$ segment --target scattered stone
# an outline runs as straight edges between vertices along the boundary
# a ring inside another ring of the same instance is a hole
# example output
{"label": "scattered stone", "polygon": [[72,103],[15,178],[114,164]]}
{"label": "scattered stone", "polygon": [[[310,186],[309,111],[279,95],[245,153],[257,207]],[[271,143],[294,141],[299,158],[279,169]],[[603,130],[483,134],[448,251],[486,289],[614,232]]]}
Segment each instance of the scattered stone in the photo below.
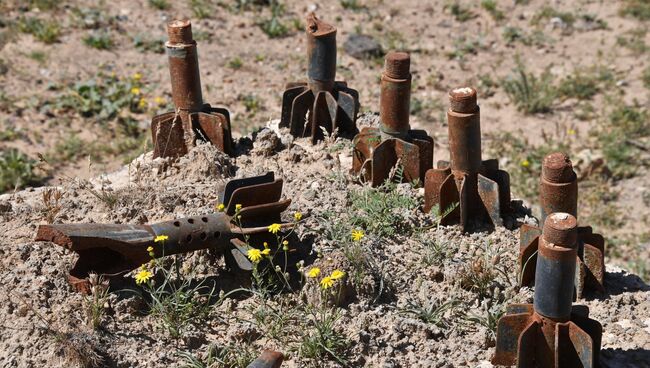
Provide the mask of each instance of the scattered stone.
{"label": "scattered stone", "polygon": [[357,34],[353,34],[348,37],[343,46],[346,53],[357,59],[371,59],[376,57],[380,57],[384,54],[382,48],[378,41],[369,35]]}

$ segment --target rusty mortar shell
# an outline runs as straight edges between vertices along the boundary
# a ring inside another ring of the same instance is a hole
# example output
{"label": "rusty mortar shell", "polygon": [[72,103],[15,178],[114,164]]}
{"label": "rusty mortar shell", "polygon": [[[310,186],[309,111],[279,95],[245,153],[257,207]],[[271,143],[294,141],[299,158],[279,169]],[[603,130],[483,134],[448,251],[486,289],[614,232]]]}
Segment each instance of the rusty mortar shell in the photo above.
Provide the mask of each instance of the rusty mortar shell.
{"label": "rusty mortar shell", "polygon": [[172,96],[175,107],[180,110],[199,111],[203,105],[198,58],[197,45],[192,36],[191,23],[189,20],[175,20],[167,23],[167,29],[169,40],[165,43],[166,51],[168,58],[172,89]]}
{"label": "rusty mortar shell", "polygon": [[542,166],[542,172],[540,182],[541,223],[544,223],[547,215],[556,212],[565,212],[577,217],[577,207],[578,191],[577,176],[573,170],[571,161],[567,155],[563,153],[557,152],[548,155],[543,159]]}
{"label": "rusty mortar shell", "polygon": [[336,46],[336,37],[337,29],[333,26],[318,19],[313,12],[307,16],[307,25],[306,29],[308,68],[307,74],[310,88],[315,95],[320,91],[332,91],[335,83],[337,51]]}
{"label": "rusty mortar shell", "polygon": [[482,163],[481,150],[480,111],[477,101],[477,95],[476,90],[470,87],[462,87],[450,91],[449,96],[450,106],[447,112],[448,121],[449,143],[451,167],[452,172],[457,171],[471,176],[480,172]]}
{"label": "rusty mortar shell", "polygon": [[533,304],[517,304],[509,305],[505,315],[499,319],[497,327],[496,350],[491,362],[496,365],[515,365],[520,368],[564,368],[583,367],[594,368],[599,366],[599,355],[602,337],[602,325],[597,321],[589,318],[589,309],[585,306],[573,305],[573,282],[576,274],[579,231],[576,218],[569,213],[555,212],[547,216],[539,241],[539,250],[536,263],[536,284]]}
{"label": "rusty mortar shell", "polygon": [[577,250],[577,219],[569,213],[557,212],[549,215],[544,223],[542,234],[540,238],[535,276],[536,282],[534,301],[534,305],[536,312],[546,317],[562,322],[566,321],[570,318],[573,297]]}
{"label": "rusty mortar shell", "polygon": [[391,52],[386,55],[385,62],[385,66],[381,78],[380,111],[380,132],[389,137],[407,139],[409,134],[410,127],[409,123],[410,109],[411,82],[410,63],[410,54],[403,52]]}

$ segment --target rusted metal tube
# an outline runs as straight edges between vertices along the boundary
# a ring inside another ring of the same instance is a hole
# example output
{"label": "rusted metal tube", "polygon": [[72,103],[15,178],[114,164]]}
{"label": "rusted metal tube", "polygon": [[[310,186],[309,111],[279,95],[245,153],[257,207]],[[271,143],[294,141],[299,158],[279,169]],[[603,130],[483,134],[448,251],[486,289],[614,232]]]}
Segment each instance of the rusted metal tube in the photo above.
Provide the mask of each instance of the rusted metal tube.
{"label": "rusted metal tube", "polygon": [[308,81],[313,93],[316,94],[320,91],[332,91],[335,81],[337,52],[336,47],[336,35],[337,31],[335,27],[316,18],[315,13],[310,13],[307,18],[307,47],[308,69]]}
{"label": "rusted metal tube", "polygon": [[471,175],[477,174],[481,169],[482,160],[481,153],[480,109],[477,103],[477,95],[475,89],[468,87],[453,89],[449,94],[450,107],[447,113],[448,123],[451,170]]}
{"label": "rusted metal tube", "polygon": [[175,20],[167,24],[167,30],[169,39],[165,44],[169,62],[169,67],[172,89],[172,96],[174,104],[177,109],[193,111],[200,111],[203,105],[198,60],[197,46],[192,37],[191,22],[188,20]]}
{"label": "rusted metal tube", "polygon": [[563,153],[558,152],[549,154],[545,157],[542,163],[542,173],[540,183],[541,223],[544,223],[548,215],[555,212],[565,212],[577,217],[577,192],[578,190],[577,177],[573,170],[571,161],[567,155]]}
{"label": "rusted metal tube", "polygon": [[380,119],[381,123],[380,128],[381,132],[389,136],[403,139],[407,138],[410,128],[409,122],[410,110],[411,75],[410,70],[410,57],[408,53],[402,52],[389,52],[385,59],[385,67],[381,77],[380,112]]}
{"label": "rusted metal tube", "polygon": [[535,310],[540,314],[560,322],[568,321],[571,313],[576,265],[577,247],[577,222],[575,217],[567,213],[557,212],[548,216],[544,224],[542,235],[540,239],[535,278],[536,282],[534,304]]}

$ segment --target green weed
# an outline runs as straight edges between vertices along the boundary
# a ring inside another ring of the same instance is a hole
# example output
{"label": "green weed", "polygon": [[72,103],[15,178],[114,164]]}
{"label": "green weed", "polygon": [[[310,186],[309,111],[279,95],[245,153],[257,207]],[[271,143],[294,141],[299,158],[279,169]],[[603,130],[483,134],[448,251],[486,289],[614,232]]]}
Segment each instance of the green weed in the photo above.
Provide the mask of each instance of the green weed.
{"label": "green weed", "polygon": [[211,344],[208,348],[206,354],[202,357],[198,357],[189,352],[179,352],[179,357],[184,360],[183,368],[214,368],[218,367],[237,368],[245,368],[256,359],[256,352],[253,347],[246,343],[239,342],[222,346]]}
{"label": "green weed", "polygon": [[352,212],[351,215],[351,224],[357,228],[363,228],[370,234],[375,235],[379,238],[392,237],[398,234],[408,236],[413,230],[412,225],[406,220],[405,215],[410,212],[415,211],[419,204],[416,199],[408,193],[402,193],[397,190],[397,186],[394,182],[386,181],[381,186],[374,188],[370,187],[366,187],[361,190],[350,193],[350,199]]}
{"label": "green weed", "polygon": [[447,3],[444,8],[449,10],[456,20],[460,22],[464,22],[473,19],[478,15],[471,11],[471,9],[461,4],[460,1],[457,0],[452,2]]}
{"label": "green weed", "polygon": [[647,32],[647,28],[641,27],[627,31],[621,35],[617,36],[616,40],[617,44],[630,50],[631,50],[634,55],[641,55],[647,52],[649,49],[645,42]]}
{"label": "green weed", "polygon": [[0,150],[0,193],[10,190],[23,188],[25,186],[37,184],[40,180],[39,175],[35,174],[36,162],[17,149],[13,148]]}
{"label": "green weed", "polygon": [[110,33],[106,31],[107,32],[94,32],[84,37],[83,40],[84,44],[92,48],[100,50],[110,50],[113,46],[113,41]]}
{"label": "green weed", "polygon": [[424,322],[435,326],[442,329],[446,329],[451,326],[450,317],[454,315],[454,310],[460,303],[457,299],[452,299],[447,301],[429,300],[425,302],[417,300],[415,301],[409,300],[406,308],[401,309],[400,313],[414,316]]}
{"label": "green weed", "polygon": [[266,18],[257,24],[263,32],[270,38],[279,38],[287,36],[289,33],[289,27],[283,22],[281,18],[285,11],[283,5],[275,1],[273,1],[271,5],[271,14],[270,18]]}
{"label": "green weed", "polygon": [[38,40],[47,44],[58,43],[61,32],[57,22],[52,20],[43,20],[36,18],[23,18],[18,21],[18,27],[21,32],[31,34]]}
{"label": "green weed", "polygon": [[341,316],[338,308],[314,307],[310,307],[306,309],[307,315],[306,325],[302,329],[301,339],[300,344],[296,350],[301,357],[318,361],[327,358],[331,358],[343,366],[347,366],[346,352],[350,344],[348,339],[337,327],[337,323]]}
{"label": "green weed", "polygon": [[492,17],[494,20],[498,22],[504,19],[505,19],[505,14],[499,9],[495,0],[482,0],[481,3],[481,7],[487,11]]}
{"label": "green weed", "polygon": [[239,57],[235,57],[228,62],[228,67],[232,69],[236,70],[240,69],[243,65],[243,61]]}
{"label": "green weed", "polygon": [[190,8],[194,17],[200,19],[206,19],[212,17],[215,11],[214,7],[211,1],[207,0],[190,0],[189,3]]}
{"label": "green weed", "polygon": [[559,18],[563,22],[569,26],[573,25],[576,19],[575,14],[568,12],[561,12],[550,6],[546,5],[534,14],[531,20],[531,24],[536,26],[541,24],[542,21],[546,21],[552,18]]}
{"label": "green weed", "polygon": [[557,91],[553,84],[554,78],[547,68],[541,75],[537,76],[527,71],[523,63],[519,61],[513,73],[502,81],[502,85],[511,100],[516,106],[518,110],[527,114],[544,113],[550,112],[557,96]]}
{"label": "green weed", "polygon": [[166,0],[148,0],[148,4],[154,8],[160,10],[166,10],[170,8],[170,5],[168,1]]}
{"label": "green weed", "polygon": [[626,0],[621,7],[619,13],[624,16],[628,16],[633,17],[639,20],[645,21],[650,20],[650,3],[646,0]]}

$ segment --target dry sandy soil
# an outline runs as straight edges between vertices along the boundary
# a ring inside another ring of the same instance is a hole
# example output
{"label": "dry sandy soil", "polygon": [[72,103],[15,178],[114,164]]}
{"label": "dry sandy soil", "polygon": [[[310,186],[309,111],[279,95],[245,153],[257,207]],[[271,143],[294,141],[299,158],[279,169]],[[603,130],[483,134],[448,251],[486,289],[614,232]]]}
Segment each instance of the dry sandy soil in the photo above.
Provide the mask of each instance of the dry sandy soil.
{"label": "dry sandy soil", "polygon": [[[235,7],[235,1],[209,2],[205,19],[197,19],[188,0],[159,11],[146,1],[64,2],[51,9],[41,9],[33,2],[2,1],[0,73],[0,150],[17,148],[35,160],[40,153],[49,161],[35,169],[42,178],[30,188],[0,194],[0,258],[0,367],[80,366],[188,366],[183,352],[205,360],[210,346],[230,347],[241,356],[269,347],[290,354],[286,366],[340,366],[331,355],[311,359],[300,349],[303,337],[314,329],[306,306],[318,304],[318,288],[309,283],[298,292],[268,299],[246,296],[211,305],[208,316],[190,324],[182,339],[172,339],[141,298],[127,292],[114,291],[106,304],[106,313],[98,330],[87,327],[86,301],[69,287],[64,277],[76,256],[52,244],[33,242],[36,227],[49,219],[59,223],[82,222],[148,223],[214,211],[221,185],[228,179],[273,171],[285,181],[284,195],[294,201],[285,217],[298,210],[306,215],[296,231],[295,247],[305,247],[308,261],[329,272],[338,267],[353,275],[359,265],[349,261],[340,242],[351,230],[345,216],[362,216],[350,207],[356,194],[369,191],[349,176],[351,143],[343,138],[313,146],[302,140],[293,141],[283,130],[258,132],[279,116],[284,83],[305,78],[305,38],[295,25],[311,10],[338,27],[338,76],[359,91],[364,124],[376,124],[381,59],[358,60],[347,54],[341,45],[355,31],[374,36],[385,49],[410,50],[413,76],[412,126],[427,130],[436,140],[435,160],[448,158],[444,114],[448,89],[463,85],[477,86],[481,108],[486,156],[500,155],[501,166],[520,172],[524,155],[499,150],[501,133],[510,132],[526,140],[524,151],[537,151],[551,139],[563,141],[581,174],[596,166],[605,172],[618,169],[601,153],[597,131],[618,105],[634,106],[648,126],[648,87],[643,83],[647,62],[647,22],[621,13],[629,2],[609,1],[496,2],[502,20],[474,2],[461,2],[470,12],[466,21],[447,1],[368,1],[284,2],[279,18],[289,30],[285,37],[270,38],[257,24],[271,18],[270,6]],[[491,233],[461,234],[457,228],[432,227],[432,219],[421,214],[422,189],[400,184],[393,191],[416,202],[397,209],[396,234],[383,236],[368,229],[362,243],[368,261],[360,278],[345,281],[354,296],[338,312],[335,330],[347,343],[340,354],[350,366],[385,367],[486,367],[495,347],[489,318],[499,314],[508,303],[532,301],[532,291],[517,287],[518,224],[535,221],[522,209],[506,218],[506,226]],[[605,367],[650,367],[649,213],[648,134],[633,142],[643,147],[635,157],[636,175],[620,177],[604,176],[608,191],[591,199],[592,183],[588,177],[580,183],[583,213],[608,220],[593,224],[608,239],[606,293],[579,300],[604,327],[602,361]],[[165,162],[151,159],[148,126],[151,117],[172,107],[165,54],[152,52],[165,36],[165,22],[177,18],[191,18],[198,43],[205,101],[229,108],[238,141],[238,156],[229,159],[209,146],[199,147],[164,171]],[[558,83],[582,70],[606,70],[609,77],[588,100],[558,96],[550,112],[528,114],[519,110],[500,82],[512,74],[519,58],[535,76],[547,69]],[[101,84],[114,77],[131,101],[110,117],[82,114],[83,107],[60,102],[77,91],[73,86],[94,78]],[[222,260],[207,251],[182,258],[188,276],[197,280],[211,280],[220,292],[248,284],[225,271]],[[60,21],[59,41],[48,45],[30,34],[18,32],[17,20],[32,18]],[[455,306],[428,322],[409,312],[413,305],[453,301]],[[89,47],[83,40],[96,32],[110,32],[113,44],[107,51]],[[52,185],[64,194],[53,216],[41,197]],[[531,24],[546,6],[575,15],[572,23],[555,14]],[[478,261],[488,280],[477,287],[466,278]],[[531,40],[507,42],[504,36],[507,27],[517,27]],[[286,319],[254,318],[269,309],[283,312]],[[536,215],[535,200],[513,190]],[[154,41],[150,49],[135,46],[135,37]],[[577,118],[586,104],[594,108],[588,118]],[[138,84],[138,95],[129,96],[131,83]],[[122,120],[134,122],[130,129],[122,130]],[[283,325],[284,332],[271,331],[271,325]],[[135,136],[126,149],[119,144]],[[86,361],[95,354],[101,364]],[[112,203],[95,193],[109,194]],[[359,3],[360,9],[341,5]],[[512,176],[521,183],[527,178]]]}

